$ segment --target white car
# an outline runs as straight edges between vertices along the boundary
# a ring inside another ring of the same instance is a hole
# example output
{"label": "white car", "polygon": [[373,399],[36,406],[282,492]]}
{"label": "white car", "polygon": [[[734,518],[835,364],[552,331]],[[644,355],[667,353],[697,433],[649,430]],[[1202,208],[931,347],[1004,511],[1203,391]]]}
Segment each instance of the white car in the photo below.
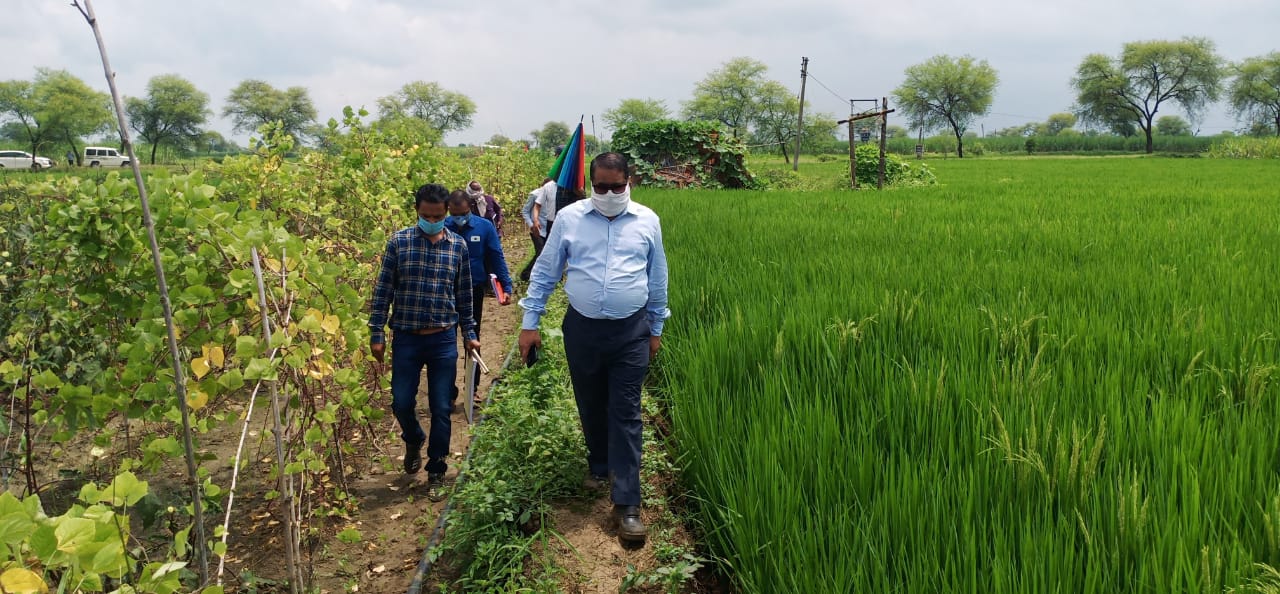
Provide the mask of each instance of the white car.
{"label": "white car", "polygon": [[31,154],[23,151],[9,150],[4,150],[0,152],[0,168],[19,169],[29,169],[36,170],[49,168],[53,167],[55,163],[51,160],[45,157],[37,156],[33,158]]}
{"label": "white car", "polygon": [[126,155],[122,155],[117,149],[106,147],[85,147],[83,162],[86,166],[93,167],[100,167],[104,166],[117,167],[122,167],[130,165],[130,161]]}

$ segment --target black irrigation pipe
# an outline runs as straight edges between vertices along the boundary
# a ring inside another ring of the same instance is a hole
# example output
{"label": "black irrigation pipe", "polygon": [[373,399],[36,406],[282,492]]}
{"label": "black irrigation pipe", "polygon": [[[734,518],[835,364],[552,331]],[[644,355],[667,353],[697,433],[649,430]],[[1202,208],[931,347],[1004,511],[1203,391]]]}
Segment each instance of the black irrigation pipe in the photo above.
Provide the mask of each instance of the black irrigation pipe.
{"label": "black irrigation pipe", "polygon": [[[452,496],[450,496],[440,515],[424,550],[422,558],[418,565],[413,579],[408,587],[408,594],[420,594],[425,580],[432,567],[430,556],[431,550],[438,545],[443,533],[444,527],[452,508]],[[502,380],[519,350],[518,341],[509,352],[500,370],[499,377],[491,384],[488,395],[492,395],[494,389]],[[465,470],[473,452],[474,440],[468,443],[459,474],[456,478],[454,484],[454,491],[464,483],[467,476]],[[478,428],[485,418],[483,411],[477,411],[473,428]],[[488,402],[492,402],[492,398],[488,398]]]}

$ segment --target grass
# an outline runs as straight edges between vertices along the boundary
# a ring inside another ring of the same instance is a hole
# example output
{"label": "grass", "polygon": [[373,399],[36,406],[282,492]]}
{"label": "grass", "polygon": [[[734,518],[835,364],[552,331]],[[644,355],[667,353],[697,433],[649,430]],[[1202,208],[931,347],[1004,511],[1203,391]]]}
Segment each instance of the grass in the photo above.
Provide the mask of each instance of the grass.
{"label": "grass", "polygon": [[1280,433],[1273,428],[1280,409],[1280,310],[1274,280],[1280,277],[1280,208],[1271,186],[1280,164],[1200,159],[931,160],[942,186],[875,193],[641,192],[636,198],[663,214],[674,309],[661,370],[688,479],[704,499],[704,529],[746,592],[886,591],[907,592],[1116,592],[1221,591],[1255,579],[1258,563],[1280,566]]}

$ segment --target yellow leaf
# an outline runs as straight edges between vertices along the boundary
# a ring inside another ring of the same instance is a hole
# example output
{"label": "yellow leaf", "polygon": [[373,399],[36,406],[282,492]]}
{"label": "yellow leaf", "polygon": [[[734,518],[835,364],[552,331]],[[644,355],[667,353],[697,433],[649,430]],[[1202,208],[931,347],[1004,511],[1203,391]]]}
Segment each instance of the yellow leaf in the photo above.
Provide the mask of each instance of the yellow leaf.
{"label": "yellow leaf", "polygon": [[189,391],[187,401],[189,407],[193,410],[198,410],[204,407],[208,402],[209,398],[208,394],[196,388],[195,390]]}
{"label": "yellow leaf", "polygon": [[230,326],[229,333],[232,337],[239,336],[240,332],[239,326],[237,321],[239,320],[233,319]]}
{"label": "yellow leaf", "polygon": [[313,368],[308,371],[308,374],[314,379],[322,379],[332,374],[334,370],[331,364],[321,359],[313,360]]}
{"label": "yellow leaf", "polygon": [[197,357],[191,361],[191,367],[193,372],[197,379],[202,379],[210,370],[210,365],[208,361],[205,357]]}
{"label": "yellow leaf", "polygon": [[325,332],[331,335],[337,334],[340,326],[340,319],[335,315],[325,315],[321,324],[321,326]]}
{"label": "yellow leaf", "polygon": [[224,351],[221,346],[213,345],[205,345],[204,350],[205,357],[210,364],[214,367],[220,368],[224,365],[225,357]]}
{"label": "yellow leaf", "polygon": [[47,585],[39,575],[25,568],[15,567],[7,570],[0,574],[0,585],[6,593],[13,594],[47,594],[49,590]]}

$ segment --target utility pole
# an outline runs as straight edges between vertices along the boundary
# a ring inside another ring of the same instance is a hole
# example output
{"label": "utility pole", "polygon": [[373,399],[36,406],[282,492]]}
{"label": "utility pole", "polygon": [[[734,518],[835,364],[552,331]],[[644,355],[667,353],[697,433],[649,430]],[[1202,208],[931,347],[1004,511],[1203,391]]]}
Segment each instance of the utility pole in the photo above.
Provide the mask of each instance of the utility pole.
{"label": "utility pole", "polygon": [[807,78],[807,69],[808,57],[802,57],[801,80],[801,87],[799,100],[798,121],[796,136],[796,146],[793,164],[793,171],[798,171],[798,166],[800,157],[803,128],[803,113],[805,97],[805,89]]}
{"label": "utility pole", "polygon": [[887,118],[888,110],[887,97],[882,97],[881,105],[879,154],[878,177],[877,189],[883,189],[885,183],[886,171],[886,148]]}
{"label": "utility pole", "polygon": [[847,122],[848,124],[849,149],[850,167],[851,189],[858,190],[856,174],[855,130],[854,123],[854,99],[850,99],[850,117]]}
{"label": "utility pole", "polygon": [[[855,140],[857,132],[854,125],[854,121],[877,117],[881,118],[881,172],[880,179],[883,180],[884,140],[887,114],[897,111],[887,109],[887,98],[881,98],[882,109],[878,111],[870,111],[854,115],[854,102],[859,101],[877,103],[875,99],[864,99],[858,100],[850,99],[851,114],[849,119],[837,121],[837,125],[847,123],[849,132],[849,145],[851,189],[858,190]],[[883,187],[883,181],[880,181],[879,187]]]}

